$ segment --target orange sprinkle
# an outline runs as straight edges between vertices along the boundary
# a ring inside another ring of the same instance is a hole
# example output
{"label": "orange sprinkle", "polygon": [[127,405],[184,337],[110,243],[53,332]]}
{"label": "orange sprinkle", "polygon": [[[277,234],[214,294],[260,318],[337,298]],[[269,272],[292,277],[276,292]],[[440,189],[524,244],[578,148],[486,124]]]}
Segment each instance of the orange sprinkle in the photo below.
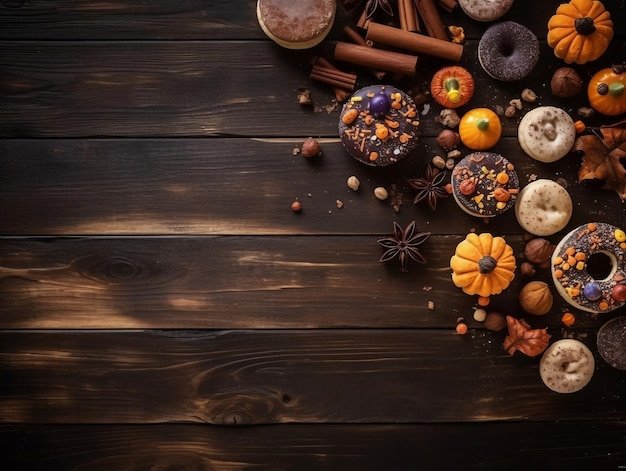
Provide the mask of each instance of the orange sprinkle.
{"label": "orange sprinkle", "polygon": [[374,151],[370,153],[369,158],[370,161],[374,161],[378,159],[379,155],[377,152]]}
{"label": "orange sprinkle", "polygon": [[461,322],[462,323],[458,323],[456,327],[456,332],[460,335],[465,335],[468,331],[468,327],[465,323]]}
{"label": "orange sprinkle", "polygon": [[558,270],[555,270],[554,275],[557,279],[561,279],[559,278],[563,277],[563,271],[559,269],[557,269]]}
{"label": "orange sprinkle", "polygon": [[577,270],[583,270],[585,266],[585,263],[582,261],[578,261],[575,266]]}
{"label": "orange sprinkle", "polygon": [[558,256],[557,256],[554,261],[554,265],[558,266],[559,265],[563,263],[563,261],[562,257]]}
{"label": "orange sprinkle", "polygon": [[583,121],[579,120],[578,120],[574,122],[575,133],[579,134],[585,131],[586,127],[586,126]]}
{"label": "orange sprinkle", "polygon": [[404,143],[408,142],[409,137],[405,134],[401,134],[403,135],[400,135],[399,140],[401,143]]}
{"label": "orange sprinkle", "polygon": [[597,229],[597,225],[594,223],[590,223],[586,225],[588,230],[593,232],[594,231]]}
{"label": "orange sprinkle", "polygon": [[385,122],[389,128],[390,128],[394,129],[399,127],[399,123],[396,121],[391,120],[387,119],[386,118]]}
{"label": "orange sprinkle", "polygon": [[601,301],[598,306],[600,310],[604,311],[608,309],[608,303],[605,301]]}
{"label": "orange sprinkle", "polygon": [[577,252],[575,256],[575,258],[577,261],[581,261],[586,259],[586,254],[582,252]]}
{"label": "orange sprinkle", "polygon": [[562,269],[566,271],[570,269],[572,267],[567,263],[563,263],[562,268]]}
{"label": "orange sprinkle", "polygon": [[577,252],[576,251],[574,247],[568,247],[566,251],[566,254],[569,255],[573,255]]}
{"label": "orange sprinkle", "polygon": [[393,101],[391,105],[392,108],[398,110],[400,109],[402,105],[397,101]]}
{"label": "orange sprinkle", "polygon": [[561,318],[561,322],[566,326],[568,327],[572,326],[575,322],[575,317],[572,313],[568,312],[565,312]]}
{"label": "orange sprinkle", "polygon": [[367,125],[371,125],[374,121],[374,117],[371,115],[367,115],[364,119],[364,123]]}
{"label": "orange sprinkle", "polygon": [[576,265],[576,261],[575,257],[570,255],[567,262],[570,266],[574,266]]}
{"label": "orange sprinkle", "polygon": [[358,115],[358,111],[355,109],[350,109],[342,118],[342,122],[347,125],[351,124],[356,119]]}
{"label": "orange sprinkle", "polygon": [[387,138],[389,134],[389,131],[387,127],[383,125],[378,125],[375,133],[378,138],[383,140]]}
{"label": "orange sprinkle", "polygon": [[497,174],[496,181],[501,184],[506,184],[509,180],[509,175],[505,172],[501,172]]}
{"label": "orange sprinkle", "polygon": [[490,302],[490,298],[488,297],[479,296],[478,299],[478,305],[483,307],[488,305]]}

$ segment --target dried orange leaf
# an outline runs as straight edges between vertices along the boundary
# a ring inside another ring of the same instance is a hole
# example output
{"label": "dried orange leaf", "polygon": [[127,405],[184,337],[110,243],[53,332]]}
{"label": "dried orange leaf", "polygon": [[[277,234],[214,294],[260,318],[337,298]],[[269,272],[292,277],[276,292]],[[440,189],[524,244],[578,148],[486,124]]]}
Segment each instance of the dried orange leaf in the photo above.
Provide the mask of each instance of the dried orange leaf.
{"label": "dried orange leaf", "polygon": [[551,335],[548,334],[546,329],[531,329],[529,324],[523,319],[518,320],[510,316],[506,316],[509,335],[505,339],[503,345],[504,349],[512,356],[518,350],[528,356],[533,357],[539,355],[547,348]]}
{"label": "dried orange leaf", "polygon": [[599,127],[597,133],[578,137],[575,142],[574,149],[584,153],[582,163],[578,173],[578,180],[598,179],[604,181],[603,189],[614,190],[620,197],[622,202],[626,201],[626,169],[620,160],[626,158],[626,120],[615,124]]}

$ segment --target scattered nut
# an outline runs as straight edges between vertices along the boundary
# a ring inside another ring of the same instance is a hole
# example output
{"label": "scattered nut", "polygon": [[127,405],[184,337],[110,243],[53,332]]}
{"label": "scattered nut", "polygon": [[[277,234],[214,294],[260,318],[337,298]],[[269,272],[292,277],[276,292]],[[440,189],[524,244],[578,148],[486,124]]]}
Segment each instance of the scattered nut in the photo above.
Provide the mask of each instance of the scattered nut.
{"label": "scattered nut", "polygon": [[485,327],[489,330],[494,331],[500,331],[506,328],[507,324],[505,315],[499,312],[492,311],[487,313],[484,323]]}
{"label": "scattered nut", "polygon": [[374,194],[376,198],[382,201],[387,199],[389,195],[387,190],[383,187],[376,187],[374,190]]}
{"label": "scattered nut", "polygon": [[500,105],[495,105],[495,108],[494,108],[497,115],[500,116],[504,115],[505,111],[503,107]]}
{"label": "scattered nut", "polygon": [[455,167],[455,163],[454,159],[450,158],[448,158],[445,163],[445,167],[447,170],[451,170]]}
{"label": "scattered nut", "polygon": [[435,309],[435,305],[434,301],[430,300],[428,300],[427,303],[427,307],[429,310],[433,310]]}
{"label": "scattered nut", "polygon": [[578,73],[572,67],[563,67],[556,70],[553,75],[550,84],[551,90],[554,95],[561,98],[569,98],[579,94],[583,87],[583,83]]}
{"label": "scattered nut", "polygon": [[522,262],[520,266],[520,271],[522,275],[523,276],[530,277],[534,276],[536,272],[535,267],[531,264],[533,263],[526,262]]}
{"label": "scattered nut", "polygon": [[521,290],[518,296],[519,301],[522,308],[527,313],[535,315],[546,315],[550,310],[553,303],[553,296],[547,283],[540,281],[529,281]]}
{"label": "scattered nut", "polygon": [[450,129],[443,129],[439,134],[436,140],[437,144],[447,151],[454,149],[459,145],[460,141],[460,137],[458,133]]}
{"label": "scattered nut", "polygon": [[448,152],[447,157],[450,158],[455,159],[461,157],[462,153],[457,149]]}
{"label": "scattered nut", "polygon": [[351,190],[356,191],[359,189],[360,185],[360,180],[355,176],[350,176],[347,180],[347,185]]}
{"label": "scattered nut", "polygon": [[440,169],[443,169],[445,166],[446,162],[444,158],[441,156],[437,155],[433,157],[432,162],[434,166]]}
{"label": "scattered nut", "polygon": [[550,259],[555,248],[555,246],[547,240],[541,237],[537,237],[527,242],[524,247],[524,255],[528,261],[534,264],[541,265]]}
{"label": "scattered nut", "polygon": [[341,200],[336,200],[336,207],[339,209],[343,208],[344,204]]}
{"label": "scattered nut", "polygon": [[314,157],[321,155],[321,149],[320,145],[318,141],[311,137],[307,137],[304,141],[301,147],[301,154],[305,157],[309,158]]}
{"label": "scattered nut", "polygon": [[504,113],[505,116],[510,118],[515,116],[515,114],[517,110],[515,106],[513,105],[508,105],[505,110]]}
{"label": "scattered nut", "polygon": [[465,35],[464,30],[462,27],[456,26],[450,25],[452,26],[448,26],[448,30],[451,36],[452,42],[458,44],[463,43],[465,39]]}
{"label": "scattered nut", "polygon": [[521,99],[517,98],[509,101],[509,105],[510,105],[514,106],[517,110],[521,110],[522,108],[522,104]]}
{"label": "scattered nut", "polygon": [[298,201],[294,201],[293,203],[292,201],[291,207],[292,211],[297,212],[301,211],[302,207],[301,203]]}
{"label": "scattered nut", "polygon": [[584,118],[588,118],[594,115],[596,113],[595,112],[592,108],[588,107],[579,107],[577,111],[580,116]]}
{"label": "scattered nut", "polygon": [[298,102],[301,105],[311,105],[312,103],[311,94],[311,90],[307,89],[299,89],[297,94]]}
{"label": "scattered nut", "polygon": [[443,109],[435,119],[439,123],[450,128],[454,128],[460,124],[460,118],[457,112],[453,109]]}
{"label": "scattered nut", "polygon": [[537,97],[536,93],[532,90],[528,88],[525,88],[521,93],[521,98],[523,101],[531,103],[536,101]]}
{"label": "scattered nut", "polygon": [[481,308],[479,308],[474,311],[473,318],[478,322],[484,322],[486,318],[487,314],[486,310]]}

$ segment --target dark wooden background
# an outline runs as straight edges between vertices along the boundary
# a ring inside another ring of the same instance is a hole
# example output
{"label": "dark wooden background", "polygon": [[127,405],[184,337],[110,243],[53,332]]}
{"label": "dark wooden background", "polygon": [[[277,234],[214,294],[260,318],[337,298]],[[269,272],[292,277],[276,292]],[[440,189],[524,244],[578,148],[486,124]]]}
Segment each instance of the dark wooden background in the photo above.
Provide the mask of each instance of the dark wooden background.
{"label": "dark wooden background", "polygon": [[[433,102],[421,118],[419,155],[387,169],[369,169],[347,156],[337,137],[338,109],[328,86],[308,80],[310,51],[286,51],[268,40],[257,25],[254,1],[169,1],[7,0],[0,3],[0,430],[7,469],[84,470],[399,469],[626,469],[626,374],[606,366],[597,353],[594,334],[607,319],[626,314],[624,309],[597,318],[577,311],[577,324],[566,330],[558,319],[569,307],[558,297],[548,315],[530,319],[517,304],[517,293],[525,281],[521,276],[488,307],[548,328],[553,341],[566,336],[582,339],[596,354],[596,374],[585,390],[559,396],[541,384],[537,358],[506,355],[501,345],[506,333],[489,331],[471,318],[477,301],[452,286],[448,262],[457,243],[472,229],[505,236],[521,262],[525,237],[512,212],[487,223],[465,215],[449,197],[435,211],[413,203],[405,179],[419,176],[438,149],[434,139],[442,127],[433,120],[441,108]],[[546,23],[559,1],[517,0],[506,17],[531,27],[541,41],[540,65],[521,83],[501,83],[489,78],[477,64],[476,47],[485,25],[468,19],[462,12],[441,13],[446,25],[463,25],[468,36],[462,62],[476,77],[478,92],[467,107],[505,105],[528,86],[540,97],[512,118],[503,118],[504,136],[494,149],[515,163],[523,185],[536,176],[565,182],[576,209],[566,230],[549,238],[555,242],[570,228],[594,220],[625,226],[625,204],[598,181],[577,182],[581,156],[572,154],[553,164],[538,164],[524,155],[516,141],[517,122],[526,111],[538,105],[561,106],[577,119],[577,107],[588,105],[584,93],[569,101],[552,97],[548,86],[552,72],[563,64],[545,44]],[[422,250],[429,263],[401,274],[396,264],[380,265],[378,238],[390,234],[393,220],[403,225],[413,220],[432,235]],[[616,35],[608,52],[596,62],[576,67],[585,81],[598,69],[626,59],[626,7],[623,0],[604,1],[614,18]],[[405,90],[419,91],[445,62],[423,56],[416,76],[395,82]],[[395,184],[405,197],[399,212],[371,196],[374,187]],[[310,161],[291,152],[308,135],[321,140],[323,157]],[[341,28],[353,20],[341,7],[330,39],[342,39]],[[299,88],[311,88],[315,105],[304,109],[295,99]],[[342,64],[358,74],[358,87],[377,82],[365,69]],[[469,320],[470,334],[461,337],[453,330],[459,315]],[[350,174],[360,177],[362,188],[353,194],[344,183]],[[594,126],[621,120],[594,116],[586,124]],[[299,215],[289,209],[296,198],[304,205]],[[541,269],[535,279],[549,279]]]}

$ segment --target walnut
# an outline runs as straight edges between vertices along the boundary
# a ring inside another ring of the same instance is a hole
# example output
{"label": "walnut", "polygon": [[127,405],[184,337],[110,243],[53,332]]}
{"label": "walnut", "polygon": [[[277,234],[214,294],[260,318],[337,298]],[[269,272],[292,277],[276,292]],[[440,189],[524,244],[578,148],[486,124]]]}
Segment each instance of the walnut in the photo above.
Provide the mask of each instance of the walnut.
{"label": "walnut", "polygon": [[487,313],[484,322],[485,327],[489,330],[494,331],[500,331],[504,329],[507,325],[506,320],[506,316],[499,312],[492,311]]}
{"label": "walnut", "polygon": [[578,73],[572,67],[563,67],[556,70],[553,75],[550,84],[553,95],[562,98],[569,98],[579,94],[583,87],[583,83]]}
{"label": "walnut", "polygon": [[527,242],[524,248],[524,254],[527,260],[530,262],[541,266],[547,262],[548,262],[555,248],[555,246],[545,239],[540,237],[538,237]]}

